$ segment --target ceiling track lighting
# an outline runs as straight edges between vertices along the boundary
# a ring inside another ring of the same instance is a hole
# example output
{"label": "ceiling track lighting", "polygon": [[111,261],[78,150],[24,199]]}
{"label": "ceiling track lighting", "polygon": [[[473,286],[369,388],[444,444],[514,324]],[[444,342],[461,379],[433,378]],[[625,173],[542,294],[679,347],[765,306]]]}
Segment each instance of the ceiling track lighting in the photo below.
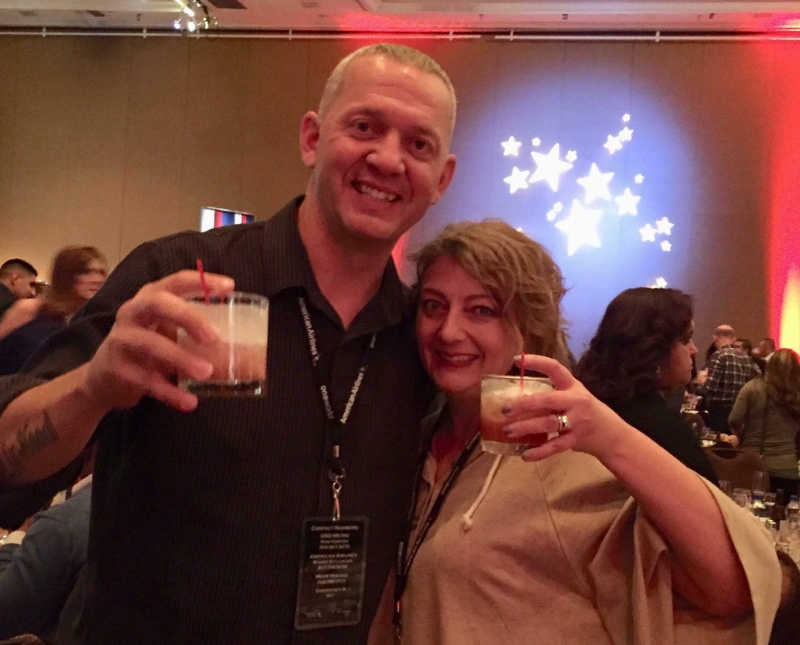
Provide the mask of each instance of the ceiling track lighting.
{"label": "ceiling track lighting", "polygon": [[185,33],[195,33],[201,31],[206,31],[217,28],[219,24],[216,18],[202,0],[174,0],[179,9],[180,13],[178,17],[173,21],[173,28],[177,31]]}

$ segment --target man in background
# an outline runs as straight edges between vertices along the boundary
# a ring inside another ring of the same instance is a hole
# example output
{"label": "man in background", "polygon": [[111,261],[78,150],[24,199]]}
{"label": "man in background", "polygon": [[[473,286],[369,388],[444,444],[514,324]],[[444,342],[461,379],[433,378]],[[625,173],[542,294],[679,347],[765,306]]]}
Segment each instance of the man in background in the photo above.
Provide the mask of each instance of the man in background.
{"label": "man in background", "polygon": [[774,339],[768,337],[761,340],[753,352],[754,357],[762,371],[765,372],[767,362],[776,350],[776,344]]}
{"label": "man in background", "polygon": [[713,335],[714,342],[718,349],[712,354],[707,367],[707,375],[704,385],[704,401],[711,429],[719,433],[728,433],[728,417],[739,391],[746,382],[758,375],[757,367],[748,356],[745,356],[733,346],[736,338],[732,325],[722,324],[715,329]]}
{"label": "man in background", "polygon": [[35,297],[36,293],[34,283],[38,274],[35,268],[27,261],[17,258],[12,258],[0,265],[0,320],[8,308],[19,299]]}

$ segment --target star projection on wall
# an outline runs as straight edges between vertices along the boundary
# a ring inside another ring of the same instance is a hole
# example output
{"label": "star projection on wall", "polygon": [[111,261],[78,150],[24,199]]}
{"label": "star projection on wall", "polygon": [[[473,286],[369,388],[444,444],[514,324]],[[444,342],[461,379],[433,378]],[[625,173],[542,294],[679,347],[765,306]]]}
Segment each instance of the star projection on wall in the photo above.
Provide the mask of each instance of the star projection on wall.
{"label": "star projection on wall", "polygon": [[523,142],[517,140],[512,136],[505,141],[500,143],[503,148],[503,156],[518,156],[519,152],[519,149]]}
{"label": "star projection on wall", "polygon": [[546,155],[532,150],[531,155],[536,165],[536,168],[529,181],[531,184],[541,181],[545,181],[549,186],[553,192],[557,192],[559,188],[559,180],[561,175],[572,168],[573,164],[560,159],[560,143],[555,143]]}
{"label": "star projection on wall", "polygon": [[[619,234],[623,244],[651,244],[649,253],[670,253],[676,241],[672,235],[674,224],[664,215],[652,212],[652,205],[648,204],[645,176],[630,160],[627,150],[637,140],[630,113],[622,116],[616,132],[604,133],[593,150],[583,150],[560,141],[547,141],[546,136],[520,137],[521,141],[531,141],[530,155],[534,165],[529,169],[513,166],[511,173],[503,179],[512,195],[523,195],[522,198],[549,202],[540,212],[565,238],[567,256],[596,253],[601,248],[604,235]],[[505,156],[520,153],[521,159],[525,156],[519,141],[513,136],[502,143]],[[651,286],[666,286],[666,278],[660,276]],[[567,151],[562,158],[562,144]],[[542,188],[541,183],[546,184],[550,191]],[[612,215],[617,224],[610,223]],[[514,153],[508,152],[512,145]]]}

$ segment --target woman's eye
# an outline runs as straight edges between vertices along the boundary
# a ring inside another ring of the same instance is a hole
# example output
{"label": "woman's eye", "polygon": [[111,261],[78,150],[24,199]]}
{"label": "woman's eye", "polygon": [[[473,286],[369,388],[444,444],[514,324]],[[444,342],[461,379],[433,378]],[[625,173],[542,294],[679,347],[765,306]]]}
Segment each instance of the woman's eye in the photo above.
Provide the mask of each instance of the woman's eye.
{"label": "woman's eye", "polygon": [[420,308],[423,314],[427,316],[431,316],[435,315],[442,310],[443,304],[436,300],[430,299],[426,299],[421,301]]}
{"label": "woman's eye", "polygon": [[481,317],[495,317],[496,315],[495,310],[487,306],[481,305],[473,307],[473,313]]}

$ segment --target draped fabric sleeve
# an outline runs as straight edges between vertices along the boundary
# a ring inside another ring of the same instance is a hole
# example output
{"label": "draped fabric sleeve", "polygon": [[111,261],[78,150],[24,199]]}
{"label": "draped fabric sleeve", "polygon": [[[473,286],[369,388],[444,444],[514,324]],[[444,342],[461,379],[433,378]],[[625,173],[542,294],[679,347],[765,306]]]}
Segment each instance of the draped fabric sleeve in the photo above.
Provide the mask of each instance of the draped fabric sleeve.
{"label": "draped fabric sleeve", "polygon": [[703,479],[719,508],[732,542],[746,575],[754,608],[753,612],[742,617],[722,618],[708,616],[672,593],[671,554],[663,538],[631,497],[622,508],[606,534],[588,569],[602,619],[615,644],[656,645],[695,645],[700,642],[706,645],[767,645],[774,617],[780,602],[781,572],[771,537],[756,518],[745,511],[709,482]]}

